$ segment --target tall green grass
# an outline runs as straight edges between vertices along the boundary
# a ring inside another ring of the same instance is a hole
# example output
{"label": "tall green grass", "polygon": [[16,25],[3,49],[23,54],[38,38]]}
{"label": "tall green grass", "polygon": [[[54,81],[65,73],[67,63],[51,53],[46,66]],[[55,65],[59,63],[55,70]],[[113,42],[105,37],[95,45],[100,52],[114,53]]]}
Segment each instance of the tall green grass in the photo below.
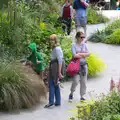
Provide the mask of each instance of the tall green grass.
{"label": "tall green grass", "polygon": [[3,110],[7,111],[18,110],[24,108],[30,108],[40,102],[40,101],[42,97],[46,97],[46,89],[43,83],[39,81],[35,84],[33,80],[30,80],[30,76],[28,77],[23,73],[24,69],[18,64],[14,61],[13,62],[5,61],[1,60],[0,63],[0,109]]}

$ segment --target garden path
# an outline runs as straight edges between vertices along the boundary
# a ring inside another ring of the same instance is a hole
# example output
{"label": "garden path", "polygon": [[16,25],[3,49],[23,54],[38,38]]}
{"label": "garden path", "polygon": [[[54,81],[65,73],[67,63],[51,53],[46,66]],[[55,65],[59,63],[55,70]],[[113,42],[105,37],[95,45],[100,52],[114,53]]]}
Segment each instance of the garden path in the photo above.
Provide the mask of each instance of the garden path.
{"label": "garden path", "polygon": [[[112,76],[116,79],[114,80],[118,80],[120,76],[120,68],[119,70],[120,64],[120,47],[118,46],[108,45],[100,43],[94,43],[88,42],[88,46],[91,52],[98,54],[102,59],[103,59],[107,66],[107,69],[101,74],[98,77],[94,78],[90,78],[88,81],[88,92],[91,91],[96,91],[92,93],[91,93],[93,97],[97,96],[94,94],[103,92],[106,93],[109,91],[109,82]],[[43,105],[39,106],[33,110],[27,111],[21,111],[20,113],[12,114],[0,113],[0,119],[3,120],[68,120],[68,118],[72,116],[72,113],[69,111],[74,108],[79,101],[79,86],[77,89],[75,93],[74,103],[68,103],[68,96],[70,91],[69,91],[71,84],[71,82],[68,82],[63,84],[64,88],[62,90],[61,88],[62,98],[62,105],[61,107],[57,107],[53,109],[45,109],[43,108],[46,103],[43,103]],[[104,24],[100,24],[98,25],[88,25],[88,36],[97,29],[101,29],[106,26]],[[87,94],[88,99],[90,98],[89,94]],[[74,30],[72,34],[76,33],[74,32]]]}

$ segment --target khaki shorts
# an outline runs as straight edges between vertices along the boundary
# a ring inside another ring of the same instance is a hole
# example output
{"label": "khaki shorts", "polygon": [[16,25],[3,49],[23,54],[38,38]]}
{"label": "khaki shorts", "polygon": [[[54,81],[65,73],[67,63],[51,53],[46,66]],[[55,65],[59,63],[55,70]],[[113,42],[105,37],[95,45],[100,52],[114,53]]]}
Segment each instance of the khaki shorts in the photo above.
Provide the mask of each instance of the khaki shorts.
{"label": "khaki shorts", "polygon": [[75,18],[75,23],[76,27],[86,27],[87,21],[87,17],[86,16],[84,17]]}

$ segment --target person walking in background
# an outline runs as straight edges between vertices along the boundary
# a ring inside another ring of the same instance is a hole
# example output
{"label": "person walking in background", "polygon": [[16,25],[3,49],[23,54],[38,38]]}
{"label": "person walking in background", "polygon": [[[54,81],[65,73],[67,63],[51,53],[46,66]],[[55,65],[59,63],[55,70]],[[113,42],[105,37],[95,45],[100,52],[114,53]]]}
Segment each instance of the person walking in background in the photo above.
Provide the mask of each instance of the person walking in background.
{"label": "person walking in background", "polygon": [[116,10],[120,10],[120,0],[118,0],[116,4],[117,7]]}
{"label": "person walking in background", "polygon": [[37,51],[37,48],[36,43],[31,43],[28,47],[31,53],[29,57],[28,56],[26,65],[30,63],[30,64],[36,73],[39,74],[41,79],[43,80],[43,76],[44,66],[44,60],[40,53]]}
{"label": "person walking in background", "polygon": [[80,31],[81,27],[85,30],[84,31],[85,37],[87,37],[86,31],[87,19],[87,11],[86,10],[89,5],[86,1],[82,0],[74,0],[73,4],[74,14],[75,20],[76,32]]}
{"label": "person walking in background", "polygon": [[[57,36],[54,34],[53,33],[50,37],[50,44],[52,48],[51,59],[50,65],[49,68],[49,102],[46,106],[45,104],[45,108],[49,108],[55,105],[56,106],[60,106],[61,104],[61,97],[60,92],[59,81],[63,78],[65,63],[63,59],[63,52],[60,46],[58,46],[57,40]],[[55,103],[54,100],[54,96],[55,98]]]}
{"label": "person walking in background", "polygon": [[70,2],[68,1],[70,0],[65,0],[65,4],[63,6],[61,11],[62,23],[66,24],[62,26],[62,27],[65,33],[66,30],[66,26],[67,28],[67,34],[70,35],[71,29],[72,19],[73,13],[73,9]]}
{"label": "person walking in background", "polygon": [[88,68],[86,60],[86,56],[87,57],[89,56],[89,52],[86,44],[84,41],[84,37],[85,37],[83,33],[81,32],[77,32],[76,37],[76,43],[72,45],[72,53],[73,59],[80,59],[80,70],[77,74],[73,76],[73,80],[71,88],[71,93],[69,95],[69,101],[72,101],[73,99],[73,94],[79,82],[80,82],[80,94],[81,98],[79,99],[84,100],[85,100],[84,96],[86,92],[86,84],[87,80]]}
{"label": "person walking in background", "polygon": [[110,0],[110,9],[112,10],[116,10],[116,2],[119,0]]}

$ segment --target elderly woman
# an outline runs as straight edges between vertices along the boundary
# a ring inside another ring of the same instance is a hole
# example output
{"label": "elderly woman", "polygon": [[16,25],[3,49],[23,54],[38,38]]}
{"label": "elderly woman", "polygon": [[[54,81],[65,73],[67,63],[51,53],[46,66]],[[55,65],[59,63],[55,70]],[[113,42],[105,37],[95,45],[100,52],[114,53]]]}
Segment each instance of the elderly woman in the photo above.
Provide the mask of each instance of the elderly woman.
{"label": "elderly woman", "polygon": [[[58,46],[57,42],[57,38],[55,34],[52,34],[50,37],[50,44],[52,48],[51,59],[50,65],[49,68],[49,104],[48,104],[44,107],[47,108],[54,106],[52,105],[59,106],[61,105],[61,98],[59,84],[59,79],[60,81],[63,77],[64,67],[65,63],[64,65],[63,54],[63,52],[60,46]],[[55,103],[54,100],[54,96],[55,98]]]}
{"label": "elderly woman", "polygon": [[72,54],[73,58],[81,59],[80,60],[80,70],[73,78],[73,82],[71,88],[71,92],[69,96],[69,100],[72,101],[73,97],[73,94],[79,82],[80,82],[80,94],[81,98],[79,99],[84,100],[85,100],[84,96],[86,92],[86,84],[87,80],[88,68],[86,60],[87,59],[85,58],[89,56],[89,52],[86,44],[84,41],[84,37],[85,37],[83,33],[81,32],[77,32],[76,37],[76,43],[72,45]]}

